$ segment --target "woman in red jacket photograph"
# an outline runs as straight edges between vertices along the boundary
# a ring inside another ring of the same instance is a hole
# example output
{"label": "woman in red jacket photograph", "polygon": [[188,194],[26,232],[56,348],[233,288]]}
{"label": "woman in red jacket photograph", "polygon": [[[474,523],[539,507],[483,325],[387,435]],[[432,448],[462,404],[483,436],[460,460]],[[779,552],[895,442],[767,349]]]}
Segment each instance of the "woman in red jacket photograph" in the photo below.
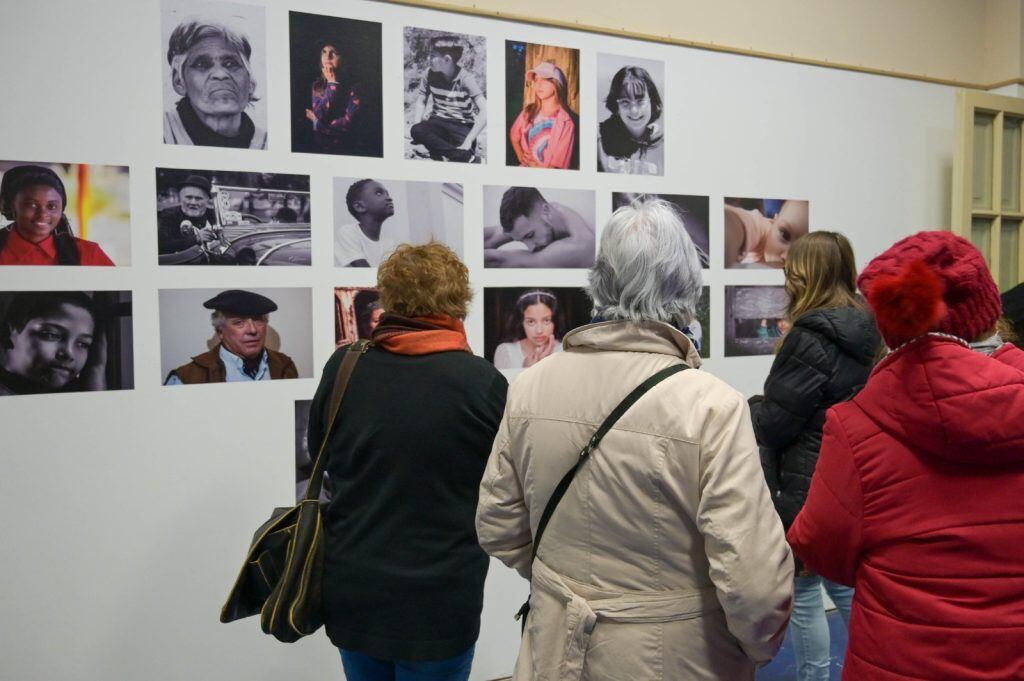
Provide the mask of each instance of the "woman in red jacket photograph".
{"label": "woman in red jacket photograph", "polygon": [[816,574],[855,588],[843,679],[906,680],[999,680],[1024,678],[1024,504],[1024,351],[998,340],[996,326],[1001,314],[1000,296],[982,254],[966,240],[947,232],[923,232],[900,241],[869,264],[858,280],[890,352],[875,368],[861,393],[829,410],[819,457],[807,501],[787,535],[795,552]]}

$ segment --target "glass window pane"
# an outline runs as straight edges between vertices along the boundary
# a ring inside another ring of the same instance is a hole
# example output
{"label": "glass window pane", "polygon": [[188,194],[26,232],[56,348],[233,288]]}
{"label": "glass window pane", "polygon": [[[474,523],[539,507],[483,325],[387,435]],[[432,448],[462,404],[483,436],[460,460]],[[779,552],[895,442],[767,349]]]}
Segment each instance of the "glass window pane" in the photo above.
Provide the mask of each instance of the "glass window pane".
{"label": "glass window pane", "polygon": [[992,183],[993,167],[994,125],[995,115],[976,111],[974,123],[972,202],[973,208],[992,209]]}
{"label": "glass window pane", "polygon": [[1004,117],[1002,160],[1002,190],[1001,205],[1003,211],[1019,211],[1020,203],[1021,142],[1021,119],[1017,119]]}
{"label": "glass window pane", "polygon": [[991,250],[992,226],[993,220],[986,218],[973,218],[971,229],[971,241],[982,253],[985,257],[987,263],[991,266],[991,258],[990,256]]}
{"label": "glass window pane", "polygon": [[1003,218],[1000,233],[1001,237],[1000,242],[999,290],[1007,290],[1017,284],[1021,278],[1019,256],[1020,258],[1020,221],[1010,221]]}

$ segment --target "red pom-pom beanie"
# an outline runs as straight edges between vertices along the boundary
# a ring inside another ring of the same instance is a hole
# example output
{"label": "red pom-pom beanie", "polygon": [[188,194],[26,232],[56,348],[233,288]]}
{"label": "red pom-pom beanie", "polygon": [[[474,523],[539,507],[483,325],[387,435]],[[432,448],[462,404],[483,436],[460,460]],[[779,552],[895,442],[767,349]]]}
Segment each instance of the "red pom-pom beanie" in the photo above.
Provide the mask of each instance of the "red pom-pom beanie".
{"label": "red pom-pom beanie", "polygon": [[858,279],[858,286],[864,294],[874,314],[878,328],[888,347],[894,348],[929,331],[945,332],[971,342],[994,327],[1001,314],[1000,295],[983,256],[968,240],[948,232],[919,232],[900,241],[870,262]]}

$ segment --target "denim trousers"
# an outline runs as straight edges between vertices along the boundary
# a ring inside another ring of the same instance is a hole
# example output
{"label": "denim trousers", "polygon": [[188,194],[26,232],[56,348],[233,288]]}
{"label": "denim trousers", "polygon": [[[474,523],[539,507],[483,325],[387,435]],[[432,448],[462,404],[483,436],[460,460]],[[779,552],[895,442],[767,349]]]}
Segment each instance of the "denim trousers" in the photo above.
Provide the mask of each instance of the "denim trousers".
{"label": "denim trousers", "polygon": [[341,654],[346,681],[468,681],[476,646],[454,657],[438,661],[412,662],[383,660],[360,653],[342,649]]}
{"label": "denim trousers", "polygon": [[816,575],[795,577],[794,600],[790,625],[796,661],[798,681],[830,681],[830,633],[822,595],[822,586],[838,609],[847,627],[849,626],[850,610],[854,592],[852,588],[837,584]]}

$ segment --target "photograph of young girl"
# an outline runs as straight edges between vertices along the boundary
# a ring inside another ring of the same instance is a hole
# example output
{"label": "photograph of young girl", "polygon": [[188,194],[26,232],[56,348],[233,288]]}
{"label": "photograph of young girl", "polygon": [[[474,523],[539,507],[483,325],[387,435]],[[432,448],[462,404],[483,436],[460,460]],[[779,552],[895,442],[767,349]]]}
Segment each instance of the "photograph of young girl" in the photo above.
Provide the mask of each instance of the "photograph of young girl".
{"label": "photograph of young girl", "polygon": [[133,388],[132,295],[130,291],[20,291],[16,292],[0,292],[0,396],[119,390]]}
{"label": "photograph of young girl", "polygon": [[725,245],[724,266],[729,269],[782,268],[793,242],[809,232],[809,201],[803,200],[733,198],[726,197],[724,201],[724,241]]}
{"label": "photograph of young girl", "polygon": [[664,62],[608,55],[598,53],[597,114],[598,125],[597,168],[600,172],[646,175],[663,175],[665,155],[665,116],[662,93],[664,88]]}
{"label": "photograph of young girl", "polygon": [[697,249],[703,269],[707,269],[709,265],[709,200],[708,196],[640,193],[630,192],[613,192],[612,197],[612,211],[637,201],[645,201],[658,199],[666,201],[675,206],[678,211],[684,227]]}
{"label": "photograph of young girl", "polygon": [[289,12],[291,87],[292,152],[376,157],[383,156],[381,89],[381,25],[377,23],[297,12]]}
{"label": "photograph of young girl", "polygon": [[47,163],[37,164],[0,160],[0,265],[23,265],[124,266],[130,264],[131,241],[130,236],[129,173],[128,167],[69,163]]}
{"label": "photograph of young girl", "polygon": [[791,328],[786,316],[788,296],[783,286],[725,286],[725,356],[730,357],[773,354],[777,341]]}
{"label": "photograph of young girl", "polygon": [[509,132],[505,164],[512,166],[543,168],[579,169],[579,50],[506,40],[506,128]]}
{"label": "photograph of young girl", "polygon": [[374,330],[377,326],[383,313],[378,292],[374,287],[336,287],[334,291],[334,313],[335,345],[336,349],[363,339],[370,339]]}
{"label": "photograph of young girl", "polygon": [[486,40],[482,37],[407,26],[404,30],[404,70],[405,158],[483,164],[486,160],[486,127],[487,113],[486,90]]}
{"label": "photograph of young girl", "polygon": [[500,370],[519,370],[528,368],[552,354],[562,350],[561,341],[567,331],[590,322],[591,302],[581,288],[484,288],[485,344],[485,356]]}

